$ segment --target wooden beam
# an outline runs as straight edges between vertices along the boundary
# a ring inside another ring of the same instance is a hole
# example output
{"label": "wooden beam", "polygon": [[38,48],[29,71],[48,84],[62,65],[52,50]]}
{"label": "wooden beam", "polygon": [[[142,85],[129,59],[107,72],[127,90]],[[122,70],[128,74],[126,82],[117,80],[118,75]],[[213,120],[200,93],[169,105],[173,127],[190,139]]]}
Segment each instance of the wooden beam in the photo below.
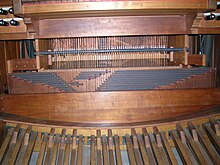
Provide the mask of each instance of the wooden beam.
{"label": "wooden beam", "polygon": [[143,122],[157,120],[172,118],[179,116],[192,114],[197,112],[201,112],[209,108],[215,107],[220,105],[220,89],[216,88],[217,89],[201,89],[179,90],[160,90],[116,92],[98,92],[76,93],[67,93],[45,94],[35,94],[13,95],[9,95],[3,96],[2,102],[4,110],[1,112],[17,115],[24,117],[29,117],[37,119],[42,118],[47,120],[64,121],[68,122],[85,123],[127,123],[129,120],[129,123]]}
{"label": "wooden beam", "polygon": [[36,35],[36,38],[49,38],[70,37],[68,36],[74,37],[97,36],[108,36],[129,35],[146,35],[153,34],[151,35],[162,34],[184,34],[191,33],[190,28],[192,25],[193,19],[187,17],[193,17],[193,15],[189,16],[183,15],[173,15],[157,16],[131,16],[109,17],[99,17],[77,18],[51,19],[39,20],[39,34]]}

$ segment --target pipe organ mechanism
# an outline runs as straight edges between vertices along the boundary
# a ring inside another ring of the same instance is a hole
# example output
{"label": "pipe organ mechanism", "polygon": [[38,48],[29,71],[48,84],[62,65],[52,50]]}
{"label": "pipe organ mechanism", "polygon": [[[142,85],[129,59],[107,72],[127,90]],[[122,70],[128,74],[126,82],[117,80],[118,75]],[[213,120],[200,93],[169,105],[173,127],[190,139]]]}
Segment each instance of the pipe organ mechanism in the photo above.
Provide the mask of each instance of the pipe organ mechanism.
{"label": "pipe organ mechanism", "polygon": [[220,164],[220,50],[220,15],[220,0],[93,0],[0,0],[0,149],[0,164],[75,164],[79,165],[86,164],[112,164],[139,164],[194,164]]}

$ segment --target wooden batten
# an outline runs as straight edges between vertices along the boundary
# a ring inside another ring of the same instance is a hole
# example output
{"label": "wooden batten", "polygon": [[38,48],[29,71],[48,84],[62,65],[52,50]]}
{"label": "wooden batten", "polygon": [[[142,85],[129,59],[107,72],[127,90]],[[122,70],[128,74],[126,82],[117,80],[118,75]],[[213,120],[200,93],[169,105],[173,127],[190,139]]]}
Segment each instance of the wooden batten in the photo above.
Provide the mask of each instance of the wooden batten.
{"label": "wooden batten", "polygon": [[[164,16],[135,16],[113,17],[99,17],[77,18],[53,19],[49,19],[39,20],[39,34],[36,35],[36,38],[53,38],[70,37],[101,36],[109,36],[132,35],[147,35],[170,34],[188,34],[193,21],[193,16],[179,15],[168,15]],[[188,21],[192,23],[187,24]]]}
{"label": "wooden batten", "polygon": [[[33,4],[29,3],[28,5],[24,4],[23,7],[23,14],[38,16],[40,18],[44,18],[49,17],[51,18],[58,17],[53,14],[48,13],[60,13],[60,17],[67,17],[74,13],[78,13],[82,15],[86,13],[92,16],[97,16],[96,14],[100,11],[102,15],[111,16],[108,14],[117,13],[123,13],[128,14],[135,10],[136,11],[140,10],[143,14],[147,10],[154,13],[158,13],[158,11],[166,9],[165,13],[179,13],[185,10],[189,10],[184,12],[186,13],[194,10],[198,11],[202,11],[206,10],[215,9],[215,6],[207,4],[210,2],[207,0],[194,1],[190,0],[180,0],[175,2],[168,0],[169,1],[157,0],[151,1],[119,1],[105,2],[107,1],[99,2],[80,2],[74,3],[76,2],[64,3],[51,3]],[[19,5],[21,0],[13,0],[16,1],[15,5]],[[209,1],[214,3],[216,1]]]}
{"label": "wooden batten", "polygon": [[12,1],[10,0],[1,0],[0,2],[0,6],[11,6],[12,5]]}
{"label": "wooden batten", "polygon": [[220,89],[192,89],[190,90],[164,90],[123,92],[97,92],[75,93],[39,94],[11,95],[5,96],[2,101],[3,103],[4,112],[25,117],[29,117],[38,119],[41,118],[49,120],[65,121],[69,122],[84,123],[135,123],[139,122],[157,120],[175,117],[201,111],[210,108],[215,107],[220,105]]}

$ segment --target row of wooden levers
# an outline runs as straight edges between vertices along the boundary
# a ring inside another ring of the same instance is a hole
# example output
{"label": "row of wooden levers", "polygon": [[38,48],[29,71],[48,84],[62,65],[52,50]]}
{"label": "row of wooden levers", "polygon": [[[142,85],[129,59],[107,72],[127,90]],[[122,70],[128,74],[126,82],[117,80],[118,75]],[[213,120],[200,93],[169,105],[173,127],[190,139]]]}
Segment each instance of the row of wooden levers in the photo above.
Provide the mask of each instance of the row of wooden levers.
{"label": "row of wooden levers", "polygon": [[151,129],[153,130],[150,134],[146,128],[141,128],[142,132],[138,133],[136,131],[137,129],[132,128],[131,133],[123,136],[113,135],[114,130],[108,129],[106,135],[102,135],[102,130],[96,130],[96,135],[86,136],[77,133],[77,129],[73,129],[72,135],[67,133],[66,129],[62,129],[59,135],[55,128],[51,128],[50,133],[42,132],[40,136],[29,126],[25,129],[19,124],[15,127],[9,127],[7,133],[0,149],[0,163],[5,165],[8,164],[53,164],[62,165],[75,164],[79,165],[84,164],[100,165],[129,164],[133,165],[152,164],[190,164],[194,165],[199,164],[213,164],[220,165],[220,122],[216,120],[210,119],[210,121],[199,126],[189,122],[185,128],[180,124],[176,124],[176,129],[168,132],[169,133],[160,130],[155,126]]}

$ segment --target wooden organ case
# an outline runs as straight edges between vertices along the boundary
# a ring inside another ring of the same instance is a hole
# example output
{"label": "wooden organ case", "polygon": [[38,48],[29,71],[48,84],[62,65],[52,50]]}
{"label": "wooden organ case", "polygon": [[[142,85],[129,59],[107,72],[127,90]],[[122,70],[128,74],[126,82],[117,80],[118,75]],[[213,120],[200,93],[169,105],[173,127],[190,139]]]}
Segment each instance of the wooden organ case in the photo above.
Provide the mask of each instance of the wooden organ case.
{"label": "wooden organ case", "polygon": [[85,0],[2,0],[0,4],[0,139],[0,164],[106,164],[204,164],[220,164],[220,54],[220,11],[219,7],[220,1],[211,0]]}

